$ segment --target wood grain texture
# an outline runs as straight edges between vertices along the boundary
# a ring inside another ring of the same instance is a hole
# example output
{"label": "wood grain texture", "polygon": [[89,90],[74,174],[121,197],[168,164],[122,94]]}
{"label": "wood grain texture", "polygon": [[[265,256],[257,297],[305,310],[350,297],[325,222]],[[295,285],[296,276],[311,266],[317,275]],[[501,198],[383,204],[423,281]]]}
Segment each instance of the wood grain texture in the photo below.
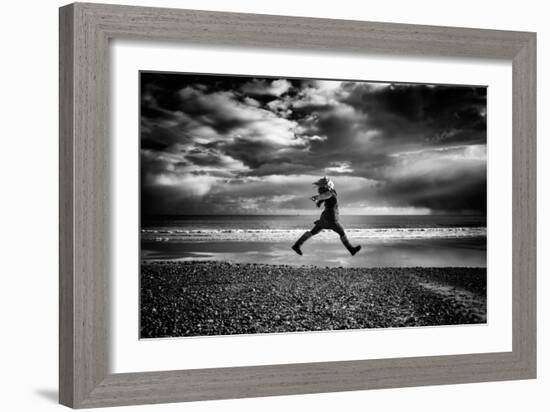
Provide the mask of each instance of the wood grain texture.
{"label": "wood grain texture", "polygon": [[528,369],[532,375],[536,376],[536,37],[532,36],[517,53],[513,60],[513,253],[513,352],[518,352],[522,366]]}
{"label": "wood grain texture", "polygon": [[74,373],[75,367],[73,361],[74,357],[73,344],[74,335],[73,320],[74,311],[73,302],[73,287],[74,273],[72,249],[74,228],[73,223],[73,123],[74,102],[73,95],[74,86],[73,55],[74,20],[68,8],[60,12],[59,21],[60,32],[59,41],[59,61],[60,65],[59,82],[59,126],[60,130],[59,157],[59,262],[60,269],[59,274],[59,399],[61,403],[68,405],[74,403],[73,392]]}
{"label": "wood grain texture", "polygon": [[[275,16],[76,3],[60,9],[60,403],[76,408],[292,394],[532,378],[536,376],[536,314],[535,231],[536,41],[533,33]],[[511,61],[513,66],[513,188],[513,351],[500,353],[336,362],[120,374],[109,374],[108,332],[109,204],[109,155],[108,116],[109,40],[117,38],[170,41],[203,44],[324,51],[332,53],[370,53],[423,55],[431,57],[494,58]]]}
{"label": "wood grain texture", "polygon": [[85,9],[74,4],[60,10],[61,35],[71,35],[68,39],[61,38],[62,62],[61,91],[70,96],[62,96],[60,113],[62,158],[61,178],[64,184],[61,192],[63,207],[60,218],[61,236],[66,237],[65,231],[69,231],[67,238],[63,240],[60,263],[61,289],[60,313],[62,317],[60,332],[61,375],[68,373],[70,381],[60,387],[60,400],[65,404],[77,406],[87,399],[94,388],[105,379],[107,367],[107,327],[106,308],[108,293],[106,269],[108,265],[108,212],[107,208],[108,178],[107,160],[108,156],[107,124],[108,91],[106,63],[107,59],[107,39],[96,31],[96,23],[85,17]]}

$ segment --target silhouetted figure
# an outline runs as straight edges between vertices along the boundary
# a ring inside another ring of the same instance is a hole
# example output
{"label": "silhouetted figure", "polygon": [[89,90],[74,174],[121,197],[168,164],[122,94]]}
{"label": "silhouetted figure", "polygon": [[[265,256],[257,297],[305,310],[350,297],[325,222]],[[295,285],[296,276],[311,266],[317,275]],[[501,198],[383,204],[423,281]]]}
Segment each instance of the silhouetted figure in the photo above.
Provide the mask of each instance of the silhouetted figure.
{"label": "silhouetted figure", "polygon": [[339,234],[341,241],[353,257],[361,248],[361,246],[352,246],[349,241],[346,235],[343,227],[339,221],[339,216],[337,194],[334,187],[334,183],[325,176],[312,184],[318,186],[318,195],[312,196],[311,200],[315,202],[318,208],[324,203],[324,209],[319,220],[314,222],[314,226],[310,231],[306,231],[296,242],[291,248],[298,254],[302,255],[301,247],[306,240],[322,231],[324,229],[329,229],[334,231]]}

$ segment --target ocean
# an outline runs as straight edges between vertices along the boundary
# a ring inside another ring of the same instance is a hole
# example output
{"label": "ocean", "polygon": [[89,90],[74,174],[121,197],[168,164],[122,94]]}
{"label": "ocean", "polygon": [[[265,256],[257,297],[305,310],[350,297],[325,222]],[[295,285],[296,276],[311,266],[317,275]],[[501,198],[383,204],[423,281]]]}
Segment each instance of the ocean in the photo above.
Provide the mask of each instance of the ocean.
{"label": "ocean", "polygon": [[451,266],[472,267],[486,267],[486,217],[467,215],[393,215],[341,216],[341,221],[352,244],[361,244],[362,250],[352,258],[342,245],[336,233],[325,230],[308,241],[302,248],[304,256],[297,255],[289,248],[303,232],[310,229],[318,216],[273,216],[244,215],[232,216],[188,216],[167,216],[143,219],[141,230],[141,257],[145,260],[219,260],[243,263],[266,263],[277,264],[356,267],[393,267],[416,266],[445,267]]}

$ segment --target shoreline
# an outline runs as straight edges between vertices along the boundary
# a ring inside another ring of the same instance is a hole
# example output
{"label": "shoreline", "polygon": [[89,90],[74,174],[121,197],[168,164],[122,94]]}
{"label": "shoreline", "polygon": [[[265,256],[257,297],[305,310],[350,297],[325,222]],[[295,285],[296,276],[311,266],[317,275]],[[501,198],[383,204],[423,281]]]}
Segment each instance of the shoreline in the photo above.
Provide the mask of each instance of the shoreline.
{"label": "shoreline", "polygon": [[141,242],[142,260],[161,261],[165,260],[184,261],[205,260],[241,263],[267,263],[275,265],[290,264],[294,266],[307,265],[338,267],[410,267],[414,266],[429,267],[486,267],[486,238],[476,238],[395,240],[380,242],[376,241],[360,242],[353,238],[349,238],[352,244],[361,244],[362,250],[352,258],[342,244],[335,233],[330,243],[314,237],[303,245],[303,256],[298,256],[290,247],[293,242],[271,242],[267,241],[257,242],[218,241],[190,242]]}
{"label": "shoreline", "polygon": [[251,263],[234,263],[214,261],[143,261],[141,265],[140,294],[140,338],[148,338],[288,332],[422,326],[435,326],[486,323],[486,269],[481,267],[402,267],[388,268],[294,266]]}

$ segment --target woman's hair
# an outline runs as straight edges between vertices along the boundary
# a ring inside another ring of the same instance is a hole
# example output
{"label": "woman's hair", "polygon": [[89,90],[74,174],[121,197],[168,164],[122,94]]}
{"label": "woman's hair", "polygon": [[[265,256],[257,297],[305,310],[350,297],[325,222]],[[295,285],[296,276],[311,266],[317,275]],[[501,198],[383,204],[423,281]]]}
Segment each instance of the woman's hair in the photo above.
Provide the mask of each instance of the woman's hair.
{"label": "woman's hair", "polygon": [[[328,192],[332,192],[335,196],[336,195],[336,191],[334,189],[327,186],[318,186],[318,193],[320,194]],[[325,202],[325,200],[320,200],[316,202],[316,206],[319,207],[320,207],[323,202]]]}
{"label": "woman's hair", "polygon": [[319,186],[317,187],[328,187],[328,189],[334,189],[334,184],[328,177],[324,176],[317,181],[312,184]]}

